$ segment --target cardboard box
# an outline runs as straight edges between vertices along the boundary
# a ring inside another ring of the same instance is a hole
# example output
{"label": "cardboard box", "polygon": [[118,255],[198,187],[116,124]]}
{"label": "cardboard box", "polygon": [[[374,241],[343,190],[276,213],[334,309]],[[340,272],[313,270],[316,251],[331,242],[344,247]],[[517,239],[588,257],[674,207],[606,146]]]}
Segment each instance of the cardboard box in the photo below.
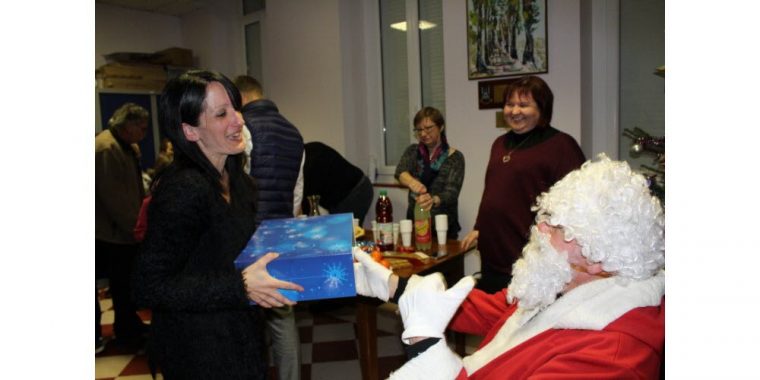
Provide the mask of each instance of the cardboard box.
{"label": "cardboard box", "polygon": [[147,90],[161,92],[166,84],[166,80],[144,79],[114,78],[98,78],[96,82],[99,88],[106,89],[120,89],[143,90]]}
{"label": "cardboard box", "polygon": [[280,290],[283,295],[294,301],[302,301],[356,296],[352,257],[353,233],[353,214],[347,213],[311,217],[269,220],[264,220],[234,263],[237,269],[241,270],[255,262],[268,252],[276,252],[281,255],[267,265],[268,272],[274,277],[299,284],[305,288],[303,292]]}
{"label": "cardboard box", "polygon": [[167,80],[167,73],[163,66],[150,64],[131,64],[111,63],[100,66],[96,71],[96,78],[110,78],[129,79],[152,80]]}
{"label": "cardboard box", "polygon": [[174,66],[189,67],[193,66],[193,57],[192,50],[182,48],[174,47],[155,52],[150,62]]}
{"label": "cardboard box", "polygon": [[152,53],[124,52],[116,52],[103,55],[107,63],[138,64],[152,64],[185,67],[190,67],[194,66],[193,61],[193,50],[176,47],[172,47]]}
{"label": "cardboard box", "polygon": [[133,52],[116,52],[108,54],[103,55],[107,63],[150,63],[152,58],[153,58],[153,54],[149,53]]}

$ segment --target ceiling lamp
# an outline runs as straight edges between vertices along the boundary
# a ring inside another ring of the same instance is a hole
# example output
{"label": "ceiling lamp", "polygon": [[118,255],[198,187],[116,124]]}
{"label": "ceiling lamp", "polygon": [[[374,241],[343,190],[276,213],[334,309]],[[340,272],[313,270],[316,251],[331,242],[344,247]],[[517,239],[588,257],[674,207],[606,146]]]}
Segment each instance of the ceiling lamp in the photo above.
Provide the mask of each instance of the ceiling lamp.
{"label": "ceiling lamp", "polygon": [[[436,24],[425,20],[420,20],[419,23],[419,29],[424,30],[433,28],[437,26]],[[404,22],[400,22],[396,23],[390,25],[391,28],[406,32],[407,28],[405,20]]]}

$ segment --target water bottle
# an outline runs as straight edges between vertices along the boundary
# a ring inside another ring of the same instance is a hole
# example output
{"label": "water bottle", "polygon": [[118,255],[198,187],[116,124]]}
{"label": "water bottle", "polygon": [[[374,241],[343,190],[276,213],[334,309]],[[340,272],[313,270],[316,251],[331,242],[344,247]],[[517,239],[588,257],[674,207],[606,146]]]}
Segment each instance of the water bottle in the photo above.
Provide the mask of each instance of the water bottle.
{"label": "water bottle", "polygon": [[320,214],[319,208],[320,196],[318,195],[308,195],[307,198],[310,208],[308,216],[319,216]]}
{"label": "water bottle", "polygon": [[381,190],[376,205],[376,220],[378,228],[378,236],[375,236],[375,240],[381,252],[389,251],[393,251],[393,229],[392,224],[393,220],[392,213],[392,207],[391,200],[388,198],[386,190]]}
{"label": "water bottle", "polygon": [[426,210],[417,202],[414,209],[414,226],[415,246],[418,251],[428,252],[432,246],[431,217],[430,210]]}

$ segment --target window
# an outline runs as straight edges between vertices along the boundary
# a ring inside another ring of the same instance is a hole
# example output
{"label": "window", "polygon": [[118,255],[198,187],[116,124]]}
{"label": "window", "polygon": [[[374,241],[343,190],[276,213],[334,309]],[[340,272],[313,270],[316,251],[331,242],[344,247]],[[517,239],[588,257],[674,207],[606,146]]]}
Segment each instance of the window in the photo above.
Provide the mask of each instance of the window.
{"label": "window", "polygon": [[243,0],[243,14],[246,15],[256,12],[261,11],[265,9],[265,0]]}
{"label": "window", "polygon": [[243,27],[246,63],[246,74],[255,78],[261,83],[264,83],[262,63],[263,52],[262,51],[262,39],[263,21],[265,9],[265,0],[255,1],[243,0]]}
{"label": "window", "polygon": [[[445,100],[444,89],[442,0],[379,0],[383,98],[383,148],[385,160],[384,166],[389,167],[395,166],[404,150],[411,143],[416,141],[412,131],[412,121],[415,114],[422,106],[437,107],[445,116]],[[418,28],[408,28],[408,25],[418,25]]]}
{"label": "window", "polygon": [[262,74],[262,61],[261,38],[261,22],[256,21],[245,25],[245,34],[246,60],[247,74],[255,78],[261,83],[263,81]]}

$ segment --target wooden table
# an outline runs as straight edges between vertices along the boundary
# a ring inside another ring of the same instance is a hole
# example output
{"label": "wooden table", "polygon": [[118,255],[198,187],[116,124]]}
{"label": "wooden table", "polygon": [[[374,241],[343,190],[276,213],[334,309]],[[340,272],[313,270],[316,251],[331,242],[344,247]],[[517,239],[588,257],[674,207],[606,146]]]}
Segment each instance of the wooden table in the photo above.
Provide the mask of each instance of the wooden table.
{"label": "wooden table", "polygon": [[[383,303],[379,299],[357,296],[357,324],[360,362],[363,380],[378,380],[377,333],[377,306]],[[414,274],[423,275],[435,272],[440,272],[444,275],[448,286],[452,286],[464,276],[464,254],[472,249],[460,250],[460,241],[454,240],[448,240],[446,245],[441,247],[434,241],[432,249],[428,254],[434,259],[427,263],[409,268],[402,268],[393,272],[401,277],[408,277]],[[457,335],[457,351],[463,352],[464,347],[464,340],[462,335]],[[367,231],[368,235],[363,239],[372,240],[371,232]]]}

